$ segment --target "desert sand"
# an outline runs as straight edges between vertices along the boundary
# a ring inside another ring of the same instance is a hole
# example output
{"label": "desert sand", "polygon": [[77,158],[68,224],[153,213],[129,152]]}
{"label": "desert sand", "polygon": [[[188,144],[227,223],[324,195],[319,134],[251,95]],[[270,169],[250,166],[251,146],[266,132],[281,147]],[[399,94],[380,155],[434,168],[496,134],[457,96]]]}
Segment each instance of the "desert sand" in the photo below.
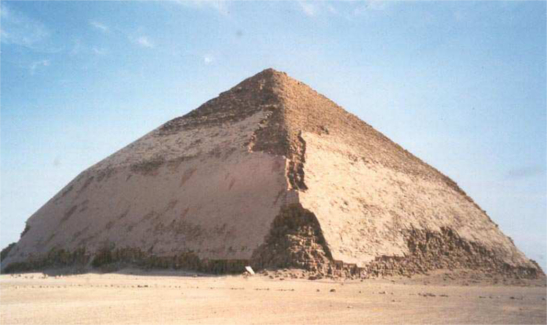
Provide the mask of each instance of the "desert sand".
{"label": "desert sand", "polygon": [[210,276],[201,274],[166,271],[150,273],[131,269],[127,269],[114,273],[94,273],[71,275],[35,273],[0,275],[0,324],[242,324],[382,324],[386,323],[483,324],[546,324],[546,289],[544,280],[509,280],[482,277],[478,274],[463,271],[456,275],[439,272],[410,278],[395,277],[363,280],[343,280],[323,279],[314,281],[291,277],[291,273],[278,272],[251,276]]}

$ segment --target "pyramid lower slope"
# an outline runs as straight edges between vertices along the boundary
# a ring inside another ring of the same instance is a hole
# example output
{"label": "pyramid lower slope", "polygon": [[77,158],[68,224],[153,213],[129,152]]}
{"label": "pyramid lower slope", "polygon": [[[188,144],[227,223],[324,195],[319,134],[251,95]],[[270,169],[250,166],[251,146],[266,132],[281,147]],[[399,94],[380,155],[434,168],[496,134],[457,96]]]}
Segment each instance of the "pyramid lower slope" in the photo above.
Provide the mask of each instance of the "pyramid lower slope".
{"label": "pyramid lower slope", "polygon": [[150,267],[190,268],[212,272],[242,271],[244,265],[250,264],[257,268],[280,267],[298,267],[325,274],[353,276],[367,276],[381,274],[412,274],[434,269],[474,268],[490,272],[530,277],[542,275],[542,271],[534,262],[527,259],[490,219],[453,181],[412,155],[365,123],[302,83],[270,68],[250,78],[186,115],[172,120],[82,173],[31,217],[19,242],[6,255],[2,262],[3,271],[67,265],[96,266],[117,262]]}

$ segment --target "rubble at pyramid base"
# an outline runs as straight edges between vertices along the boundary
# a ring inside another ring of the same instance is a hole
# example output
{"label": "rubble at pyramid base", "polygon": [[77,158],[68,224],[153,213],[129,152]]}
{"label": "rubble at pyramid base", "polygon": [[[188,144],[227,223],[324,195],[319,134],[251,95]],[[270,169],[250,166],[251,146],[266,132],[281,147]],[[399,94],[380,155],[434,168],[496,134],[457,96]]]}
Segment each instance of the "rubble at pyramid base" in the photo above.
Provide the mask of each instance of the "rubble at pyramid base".
{"label": "rubble at pyramid base", "polygon": [[478,244],[464,240],[450,228],[443,228],[440,232],[414,229],[405,232],[404,236],[410,253],[406,256],[380,256],[362,267],[333,260],[314,214],[297,204],[284,207],[274,221],[265,243],[258,248],[250,260],[224,260],[202,259],[192,252],[184,252],[176,255],[158,256],[137,248],[118,248],[113,244],[107,244],[94,254],[89,254],[83,247],[74,251],[52,250],[44,257],[10,264],[3,272],[10,273],[43,270],[49,268],[69,268],[83,272],[92,270],[113,271],[126,267],[136,267],[144,269],[168,269],[194,271],[213,274],[242,274],[245,270],[245,266],[250,265],[256,270],[302,269],[310,278],[335,278],[364,279],[382,276],[405,276],[409,277],[437,270],[474,270],[491,275],[499,275],[520,279],[535,279],[545,276],[540,267],[532,268],[510,265],[496,258],[496,253]]}

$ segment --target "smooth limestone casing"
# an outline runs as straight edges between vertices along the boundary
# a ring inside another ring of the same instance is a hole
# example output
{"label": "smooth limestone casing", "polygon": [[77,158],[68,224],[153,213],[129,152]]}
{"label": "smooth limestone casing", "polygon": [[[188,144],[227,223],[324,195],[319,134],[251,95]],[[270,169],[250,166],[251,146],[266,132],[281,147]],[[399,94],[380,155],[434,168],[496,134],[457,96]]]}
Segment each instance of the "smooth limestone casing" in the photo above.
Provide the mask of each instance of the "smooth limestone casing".
{"label": "smooth limestone casing", "polygon": [[505,262],[515,266],[535,267],[498,228],[481,209],[453,189],[436,179],[430,180],[399,172],[381,165],[361,159],[361,155],[342,140],[333,136],[302,133],[306,148],[304,171],[307,190],[299,193],[299,199],[303,207],[311,211],[316,215],[333,258],[337,260],[362,266],[380,256],[404,256],[409,254],[409,249],[403,237],[403,230],[413,228],[439,232],[441,227],[447,227],[456,231],[462,238],[479,244],[496,252]]}
{"label": "smooth limestone casing", "polygon": [[[137,248],[159,256],[167,256],[182,252],[192,251],[202,259],[249,259],[253,251],[262,243],[282,205],[287,204],[287,183],[285,175],[286,159],[282,156],[275,156],[260,152],[250,152],[245,145],[266,113],[260,112],[232,125],[199,128],[159,137],[157,129],[82,173],[33,215],[27,222],[29,228],[3,264],[23,261],[30,257],[39,257],[54,248],[72,251],[82,246],[91,254],[107,244],[114,243],[116,248]],[[162,157],[155,166],[138,170],[132,167],[142,161],[154,161],[154,157]]]}

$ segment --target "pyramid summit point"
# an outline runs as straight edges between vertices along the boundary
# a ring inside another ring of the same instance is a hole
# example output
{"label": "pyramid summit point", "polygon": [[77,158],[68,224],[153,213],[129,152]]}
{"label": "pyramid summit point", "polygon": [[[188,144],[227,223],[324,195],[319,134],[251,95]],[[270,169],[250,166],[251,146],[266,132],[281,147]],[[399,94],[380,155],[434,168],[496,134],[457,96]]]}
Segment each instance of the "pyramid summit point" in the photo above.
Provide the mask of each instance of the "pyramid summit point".
{"label": "pyramid summit point", "polygon": [[188,269],[212,273],[243,272],[248,264],[254,269],[299,268],[318,274],[347,277],[366,277],[382,275],[413,275],[435,270],[470,269],[511,276],[534,278],[545,275],[537,263],[527,258],[476,203],[449,178],[419,159],[355,116],[301,82],[273,69],[267,69],[249,78],[185,115],[171,120],[81,173],[29,218],[19,241],[2,252],[2,272],[76,266],[88,269],[110,265],[133,265],[138,267]]}

